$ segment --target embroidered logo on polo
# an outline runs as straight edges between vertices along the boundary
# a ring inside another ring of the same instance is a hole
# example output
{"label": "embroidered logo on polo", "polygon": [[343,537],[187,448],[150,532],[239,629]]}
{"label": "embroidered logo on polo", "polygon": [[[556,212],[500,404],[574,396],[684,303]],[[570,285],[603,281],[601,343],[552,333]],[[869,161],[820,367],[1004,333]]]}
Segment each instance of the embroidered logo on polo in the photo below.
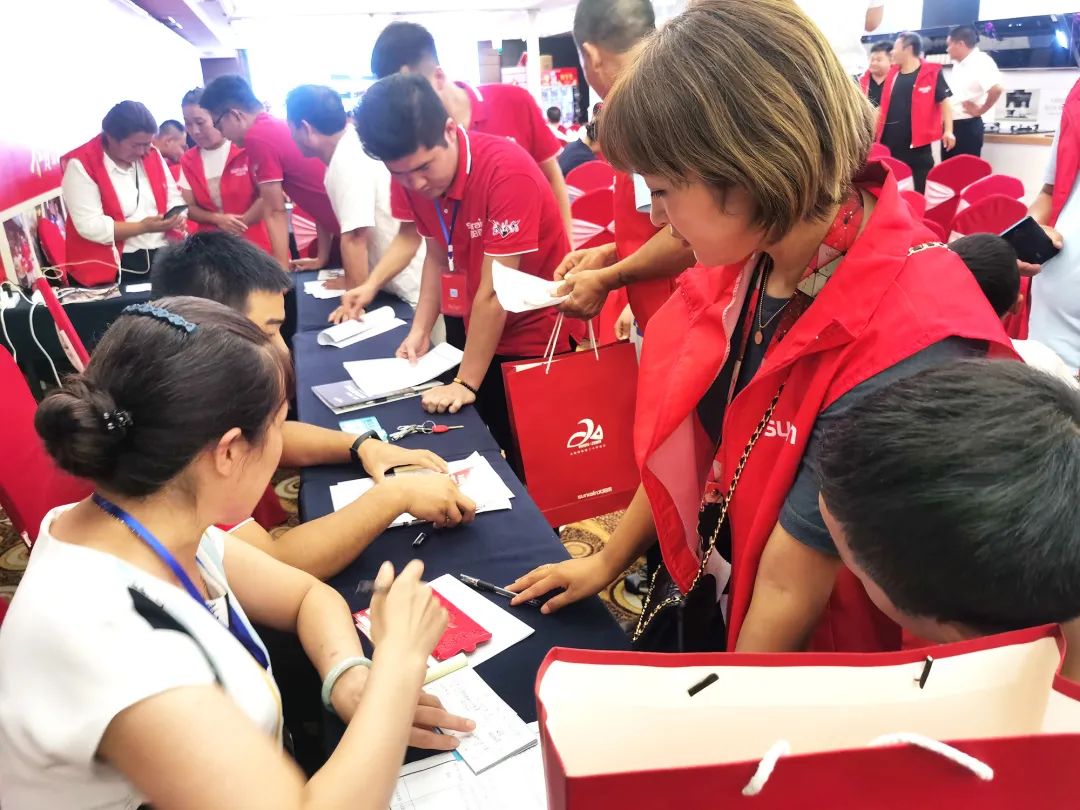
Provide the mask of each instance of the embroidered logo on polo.
{"label": "embroidered logo on polo", "polygon": [[510,235],[518,233],[520,229],[520,220],[492,220],[492,235],[501,238],[505,238]]}
{"label": "embroidered logo on polo", "polygon": [[577,424],[583,429],[572,434],[567,441],[567,449],[574,451],[570,455],[576,455],[596,449],[602,446],[604,441],[604,431],[602,425],[595,423],[590,418],[580,420]]}
{"label": "embroidered logo on polo", "polygon": [[241,164],[232,168],[231,168],[229,172],[231,176],[239,177],[248,175],[249,169],[248,164]]}
{"label": "embroidered logo on polo", "polygon": [[482,237],[483,231],[483,220],[478,220],[474,222],[467,222],[466,226],[468,230],[470,238],[474,239]]}

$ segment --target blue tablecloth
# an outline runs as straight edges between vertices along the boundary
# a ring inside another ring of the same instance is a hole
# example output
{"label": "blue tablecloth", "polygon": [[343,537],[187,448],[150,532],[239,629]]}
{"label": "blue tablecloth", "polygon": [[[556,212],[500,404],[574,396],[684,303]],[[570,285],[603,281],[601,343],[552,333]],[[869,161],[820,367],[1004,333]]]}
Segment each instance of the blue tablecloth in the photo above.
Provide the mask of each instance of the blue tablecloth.
{"label": "blue tablecloth", "polygon": [[[318,271],[294,273],[295,278],[297,333],[322,330],[331,325],[328,320],[329,316],[340,304],[340,298],[318,299],[304,292],[304,282],[317,280]],[[384,306],[392,306],[399,317],[411,321],[412,309],[407,303],[396,297],[385,293],[379,293],[367,309],[371,310]]]}
{"label": "blue tablecloth", "polygon": [[[380,536],[355,562],[330,581],[356,611],[368,605],[368,595],[355,593],[358,582],[373,579],[383,560],[391,560],[398,570],[414,557],[425,561],[427,580],[448,573],[466,573],[503,586],[538,565],[565,559],[568,553],[500,454],[491,435],[471,407],[454,416],[442,415],[438,422],[465,425],[464,429],[437,435],[414,435],[402,441],[402,446],[431,449],[449,460],[461,459],[474,451],[480,451],[515,494],[512,510],[479,515],[473,525],[453,530],[433,531],[430,526],[392,529]],[[514,608],[512,612],[536,630],[532,636],[481,665],[477,672],[527,721],[535,720],[534,679],[540,663],[552,646],[600,649],[627,649],[628,639],[598,598],[589,599],[546,617],[533,608]],[[315,332],[300,331],[294,339],[298,417],[306,422],[337,428],[339,420],[357,416],[375,416],[388,432],[400,425],[423,421],[428,416],[421,410],[419,397],[363,410],[337,417],[309,391],[312,385],[347,380],[342,361],[389,356],[404,337],[404,327],[342,349],[317,345]],[[302,519],[311,520],[332,511],[329,488],[334,483],[362,476],[357,468],[344,465],[306,468],[301,475],[300,507]],[[301,324],[317,310],[303,293],[298,295]],[[421,528],[431,535],[421,548],[415,549],[410,545]],[[506,609],[509,601],[495,595],[491,600]],[[302,274],[298,274],[297,285],[302,290]]]}

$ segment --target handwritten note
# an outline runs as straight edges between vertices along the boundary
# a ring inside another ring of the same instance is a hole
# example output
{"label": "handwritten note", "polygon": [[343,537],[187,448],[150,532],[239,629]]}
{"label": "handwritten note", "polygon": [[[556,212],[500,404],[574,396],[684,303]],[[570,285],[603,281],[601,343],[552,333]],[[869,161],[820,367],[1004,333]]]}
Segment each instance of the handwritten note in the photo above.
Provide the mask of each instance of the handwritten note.
{"label": "handwritten note", "polygon": [[460,736],[458,752],[474,773],[479,774],[508,758],[536,745],[536,737],[524,722],[472,668],[464,668],[428,685],[426,690],[440,699],[448,712],[473,719],[477,725],[474,732]]}

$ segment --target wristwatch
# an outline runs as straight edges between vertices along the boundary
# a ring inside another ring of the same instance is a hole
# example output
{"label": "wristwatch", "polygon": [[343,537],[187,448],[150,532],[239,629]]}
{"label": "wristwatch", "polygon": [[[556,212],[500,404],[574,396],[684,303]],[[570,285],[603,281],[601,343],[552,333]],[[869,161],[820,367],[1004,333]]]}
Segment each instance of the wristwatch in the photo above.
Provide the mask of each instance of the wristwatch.
{"label": "wristwatch", "polygon": [[373,430],[368,431],[359,435],[352,444],[349,451],[352,461],[356,464],[362,464],[358,451],[360,446],[367,440],[372,439],[381,440],[377,432]]}

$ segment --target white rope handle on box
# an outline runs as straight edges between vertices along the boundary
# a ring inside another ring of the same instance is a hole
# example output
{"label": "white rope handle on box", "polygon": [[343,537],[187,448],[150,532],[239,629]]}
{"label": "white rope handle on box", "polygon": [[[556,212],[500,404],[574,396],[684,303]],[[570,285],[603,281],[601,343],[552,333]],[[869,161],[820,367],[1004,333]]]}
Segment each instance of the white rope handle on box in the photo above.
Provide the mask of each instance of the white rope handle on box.
{"label": "white rope handle on box", "polygon": [[[562,326],[565,317],[561,312],[557,316],[553,330],[542,358],[545,362],[545,374],[548,374],[555,355]],[[599,361],[599,356],[593,327],[591,319],[588,322],[588,331],[589,337],[595,357]]]}
{"label": "white rope handle on box", "polygon": [[[879,737],[871,741],[868,747],[879,747],[893,745],[912,745],[941,756],[970,771],[982,781],[992,781],[995,772],[989,765],[951,746],[923,735],[912,733],[896,733]],[[758,795],[770,778],[780,758],[790,754],[792,746],[785,740],[779,740],[768,749],[760,761],[754,774],[742,791],[742,795],[749,797]]]}

